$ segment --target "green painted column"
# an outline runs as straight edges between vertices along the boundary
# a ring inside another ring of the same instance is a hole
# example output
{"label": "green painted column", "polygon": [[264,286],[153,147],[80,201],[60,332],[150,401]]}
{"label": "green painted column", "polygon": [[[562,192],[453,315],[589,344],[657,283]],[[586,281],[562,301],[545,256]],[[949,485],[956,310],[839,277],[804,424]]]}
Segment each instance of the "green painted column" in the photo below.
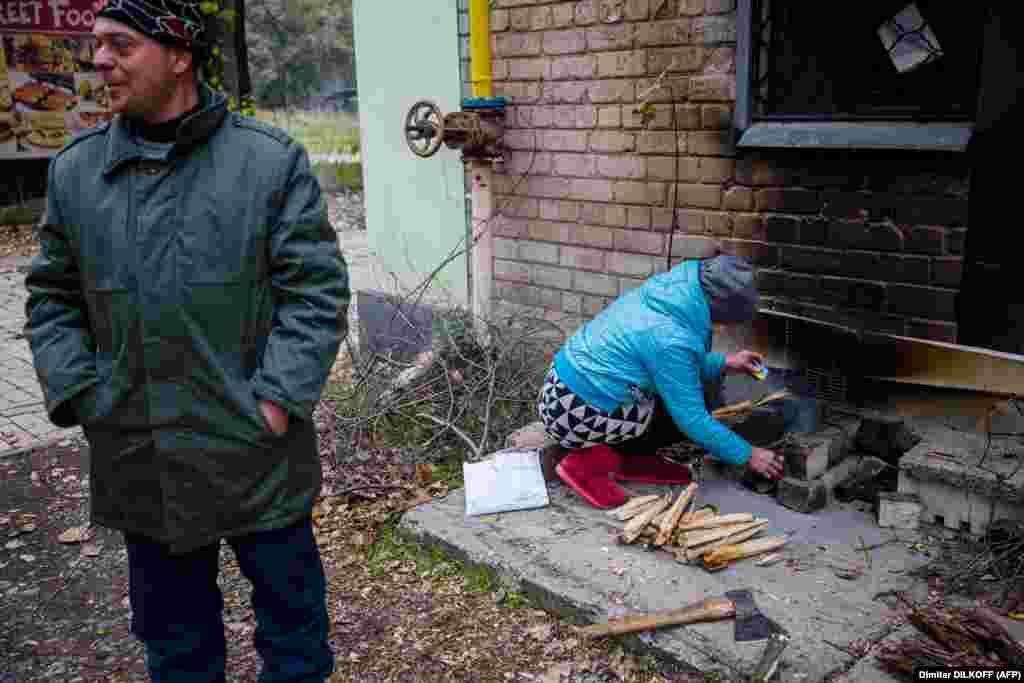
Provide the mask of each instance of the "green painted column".
{"label": "green painted column", "polygon": [[[465,245],[467,221],[463,167],[459,153],[443,146],[432,158],[418,158],[406,145],[403,129],[406,112],[419,100],[433,100],[445,114],[460,109],[461,98],[458,12],[456,0],[421,0],[399,3],[376,0],[353,0],[354,28],[368,243],[388,273],[395,273],[404,288],[418,285],[454,251]],[[437,275],[430,293],[448,292],[454,302],[466,305],[469,301],[467,260],[464,255],[456,258]]]}

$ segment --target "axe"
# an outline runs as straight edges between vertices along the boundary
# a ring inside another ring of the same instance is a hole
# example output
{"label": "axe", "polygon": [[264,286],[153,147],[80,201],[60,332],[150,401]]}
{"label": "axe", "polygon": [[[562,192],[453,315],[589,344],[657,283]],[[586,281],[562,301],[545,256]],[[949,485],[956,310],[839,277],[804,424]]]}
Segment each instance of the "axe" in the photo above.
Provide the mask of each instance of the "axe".
{"label": "axe", "polygon": [[593,638],[637,632],[671,626],[736,618],[736,641],[764,640],[774,632],[782,629],[757,609],[750,590],[727,592],[724,597],[707,598],[682,608],[626,617],[620,620],[581,628],[579,634]]}

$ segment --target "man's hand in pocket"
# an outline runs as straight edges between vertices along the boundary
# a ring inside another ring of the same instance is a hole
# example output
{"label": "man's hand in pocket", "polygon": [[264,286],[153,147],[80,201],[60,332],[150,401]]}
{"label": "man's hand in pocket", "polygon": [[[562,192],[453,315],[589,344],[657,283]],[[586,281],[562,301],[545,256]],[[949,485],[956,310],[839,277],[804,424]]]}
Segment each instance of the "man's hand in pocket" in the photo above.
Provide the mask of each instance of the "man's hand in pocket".
{"label": "man's hand in pocket", "polygon": [[276,404],[269,401],[260,401],[259,407],[266,423],[271,431],[276,435],[280,436],[286,433],[288,429],[288,414]]}

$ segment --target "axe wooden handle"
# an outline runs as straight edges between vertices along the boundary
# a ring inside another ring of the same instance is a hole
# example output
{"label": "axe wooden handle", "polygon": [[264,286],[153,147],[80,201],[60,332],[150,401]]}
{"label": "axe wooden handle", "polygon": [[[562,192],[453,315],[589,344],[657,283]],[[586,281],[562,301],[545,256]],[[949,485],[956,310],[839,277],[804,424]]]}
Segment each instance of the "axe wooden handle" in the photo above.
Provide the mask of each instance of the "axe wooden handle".
{"label": "axe wooden handle", "polygon": [[735,605],[730,599],[717,597],[707,599],[679,609],[647,615],[628,616],[622,620],[585,627],[578,631],[583,636],[593,638],[650,630],[667,626],[722,620],[735,616]]}

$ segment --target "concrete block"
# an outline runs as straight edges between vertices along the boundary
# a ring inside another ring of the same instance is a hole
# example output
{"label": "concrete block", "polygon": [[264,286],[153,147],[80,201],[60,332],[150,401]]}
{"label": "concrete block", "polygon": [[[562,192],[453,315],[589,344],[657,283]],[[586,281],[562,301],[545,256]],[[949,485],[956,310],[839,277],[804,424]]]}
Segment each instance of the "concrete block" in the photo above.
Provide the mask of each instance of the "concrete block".
{"label": "concrete block", "polygon": [[790,477],[786,477],[779,481],[776,493],[776,499],[781,505],[798,512],[809,513],[824,509],[828,502],[828,492],[820,478],[809,481],[803,481]]}
{"label": "concrete block", "polygon": [[776,499],[781,505],[799,512],[808,513],[823,509],[833,500],[833,493],[837,486],[850,478],[856,471],[858,464],[856,460],[848,459],[836,466],[829,469],[818,478],[808,481],[804,481],[791,477],[786,477],[779,481],[776,493]]}
{"label": "concrete block", "polygon": [[879,527],[911,530],[916,530],[919,526],[920,518],[923,507],[919,497],[914,494],[887,492],[880,492],[878,496],[877,513]]}
{"label": "concrete block", "polygon": [[825,473],[829,465],[829,442],[821,440],[816,441],[812,440],[801,439],[802,443],[784,452],[785,463],[784,468],[785,475],[802,481],[807,481],[816,479]]}

